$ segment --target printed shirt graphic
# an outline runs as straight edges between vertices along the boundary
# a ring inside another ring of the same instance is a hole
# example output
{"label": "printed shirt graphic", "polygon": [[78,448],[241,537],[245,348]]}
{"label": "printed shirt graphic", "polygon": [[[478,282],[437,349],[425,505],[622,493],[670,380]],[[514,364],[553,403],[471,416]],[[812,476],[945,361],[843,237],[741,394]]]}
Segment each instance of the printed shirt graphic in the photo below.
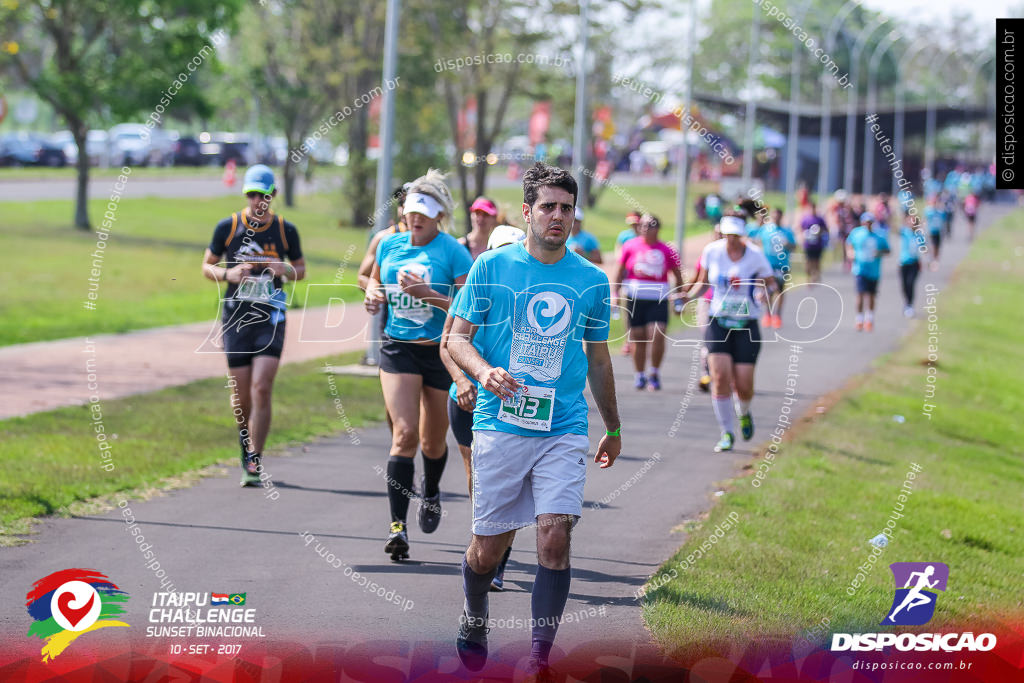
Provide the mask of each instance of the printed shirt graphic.
{"label": "printed shirt graphic", "polygon": [[804,237],[804,241],[805,247],[814,248],[823,248],[827,246],[829,241],[829,233],[823,218],[817,215],[812,214],[805,217],[801,223],[801,227]]}
{"label": "printed shirt graphic", "polygon": [[[269,213],[266,222],[257,227],[249,222],[245,210],[223,220],[216,226],[208,248],[216,257],[223,257],[224,265],[229,268],[248,262],[259,264],[268,262],[295,261],[303,257],[299,236],[294,225],[273,212]],[[229,283],[224,298],[223,320],[238,320],[254,307],[269,312],[260,314],[264,321],[275,325],[283,319],[287,303],[280,278],[260,273],[258,267],[253,270],[253,276],[245,278],[240,284]]]}
{"label": "printed shirt graphic", "polygon": [[659,241],[650,246],[642,237],[628,242],[624,245],[618,262],[626,268],[623,282],[624,293],[631,298],[650,300],[658,300],[666,297],[669,291],[668,274],[671,269],[680,267],[680,259],[672,247]]}
{"label": "printed shirt graphic", "polygon": [[854,247],[854,261],[852,265],[852,273],[873,280],[879,280],[881,272],[881,253],[889,249],[889,243],[885,236],[880,231],[870,230],[864,226],[859,226],[852,231],[846,241]]}
{"label": "printed shirt graphic", "polygon": [[762,251],[751,245],[747,245],[744,254],[739,261],[732,261],[727,252],[725,238],[706,245],[702,254],[701,260],[708,272],[708,280],[713,289],[710,312],[713,317],[740,320],[755,319],[760,316],[760,305],[753,297],[758,287],[764,292],[764,285],[761,281],[774,276],[773,270]]}
{"label": "printed shirt graphic", "polygon": [[910,226],[902,226],[900,230],[900,264],[903,265],[919,261],[920,247],[926,244],[926,240],[923,233],[915,232]]}
{"label": "printed shirt graphic", "polygon": [[446,314],[444,310],[430,305],[404,292],[397,283],[400,272],[409,272],[422,277],[431,288],[443,295],[452,296],[454,280],[468,273],[472,264],[472,259],[467,249],[447,233],[438,233],[427,245],[417,246],[411,245],[411,232],[393,233],[378,244],[377,257],[389,309],[388,321],[385,332],[388,337],[399,340],[417,340],[421,339],[440,340]]}
{"label": "printed shirt graphic", "polygon": [[950,569],[946,564],[939,562],[897,562],[889,565],[895,580],[895,592],[892,605],[880,625],[890,626],[897,625],[909,626],[926,624],[933,616],[938,596],[937,591],[946,591]]}
{"label": "printed shirt graphic", "polygon": [[529,409],[522,415],[499,417],[503,403],[497,396],[486,390],[479,391],[474,414],[474,430],[493,430],[529,436],[540,436],[569,433],[587,435],[587,405],[583,395],[588,365],[582,341],[602,342],[608,339],[610,310],[610,285],[604,272],[579,255],[567,250],[565,256],[555,264],[543,264],[530,256],[523,243],[481,254],[473,267],[452,313],[478,327],[474,341],[483,358],[492,366],[504,368],[517,379],[530,387],[528,396],[521,397],[518,406]]}

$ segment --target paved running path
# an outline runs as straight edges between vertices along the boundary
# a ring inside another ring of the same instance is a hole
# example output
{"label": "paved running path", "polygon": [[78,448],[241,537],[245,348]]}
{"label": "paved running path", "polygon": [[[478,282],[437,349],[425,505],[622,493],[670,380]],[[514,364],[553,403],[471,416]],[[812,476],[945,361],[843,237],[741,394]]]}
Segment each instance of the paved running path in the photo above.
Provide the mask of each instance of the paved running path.
{"label": "paved running path", "polygon": [[[273,501],[261,490],[239,490],[236,471],[149,500],[126,503],[170,582],[177,591],[245,592],[270,642],[335,643],[411,675],[409,666],[459,672],[451,643],[462,601],[459,560],[468,539],[469,508],[463,471],[454,444],[443,484],[445,518],[436,534],[426,536],[411,526],[411,562],[392,564],[381,550],[388,522],[385,482],[380,475],[388,450],[388,430],[378,426],[359,431],[357,439],[345,434],[292,450],[297,457],[269,456],[265,462],[280,497]],[[632,371],[625,358],[615,359],[625,452],[613,468],[603,471],[590,464],[583,517],[573,534],[573,585],[565,613],[575,619],[561,627],[554,657],[589,643],[609,658],[654,650],[633,594],[686,537],[672,530],[711,507],[720,484],[751,462],[754,447],[741,441],[733,454],[712,454],[717,431],[708,397],[692,388],[692,346],[670,348],[662,393],[636,393],[631,387]],[[98,643],[131,644],[136,650],[165,654],[171,641],[145,638],[149,609],[160,583],[145,565],[119,510],[82,517],[43,520],[31,544],[0,551],[0,574],[7,589],[0,592],[0,641],[17,650],[27,646],[23,593],[43,574],[69,567],[94,567],[106,572],[131,595],[126,618],[132,629],[106,629],[90,636]],[[885,265],[876,333],[853,332],[852,278],[833,269],[825,274],[847,303],[839,328],[824,341],[801,345],[794,416],[814,407],[819,397],[868,369],[873,359],[897,346],[908,328],[902,312],[893,257]],[[491,594],[491,617],[528,620],[535,559],[533,531],[526,530],[516,539],[504,594]],[[785,343],[766,343],[758,367],[758,393],[753,405],[760,441],[773,429],[782,408],[790,347]],[[501,622],[491,632],[492,663],[511,666],[527,652],[529,634],[524,626]],[[407,612],[371,594],[317,554],[317,546],[414,605]],[[939,272],[925,272],[919,285],[944,283],[967,249],[960,223]],[[262,652],[255,640],[243,639],[242,658]],[[982,224],[1007,210],[985,206]],[[809,329],[823,336],[833,325],[823,320]],[[592,411],[592,445],[600,433],[600,421]],[[783,332],[796,332],[791,306]],[[823,308],[829,300],[823,288],[815,297]],[[240,639],[207,638],[201,642],[235,642]]]}
{"label": "paved running path", "polygon": [[[94,392],[104,401],[147,392],[215,376],[224,376],[227,369],[223,351],[210,343],[220,329],[217,320],[120,334],[110,334],[0,347],[0,384],[18,389],[0,394],[0,420],[69,405],[83,405]],[[359,303],[330,307],[319,307],[288,312],[283,362],[296,362],[348,351],[363,350],[366,346],[362,332],[371,319]],[[96,391],[89,391],[90,373],[95,375]]]}

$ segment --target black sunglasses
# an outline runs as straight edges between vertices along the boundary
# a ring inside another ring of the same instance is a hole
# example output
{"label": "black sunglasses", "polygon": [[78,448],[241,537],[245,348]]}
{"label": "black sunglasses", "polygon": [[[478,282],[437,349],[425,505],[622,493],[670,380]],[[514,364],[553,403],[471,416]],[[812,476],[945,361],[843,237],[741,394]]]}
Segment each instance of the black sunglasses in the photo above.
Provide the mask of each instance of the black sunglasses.
{"label": "black sunglasses", "polygon": [[265,198],[269,200],[273,195],[269,193],[265,193],[257,191],[251,191],[246,193],[246,196],[251,199],[256,197]]}

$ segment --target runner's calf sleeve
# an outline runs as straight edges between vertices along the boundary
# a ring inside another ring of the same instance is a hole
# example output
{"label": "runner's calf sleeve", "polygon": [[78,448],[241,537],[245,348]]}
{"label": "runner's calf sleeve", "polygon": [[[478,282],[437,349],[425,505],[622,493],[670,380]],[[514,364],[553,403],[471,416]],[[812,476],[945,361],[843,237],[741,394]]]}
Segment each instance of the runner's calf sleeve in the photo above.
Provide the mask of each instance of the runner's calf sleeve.
{"label": "runner's calf sleeve", "polygon": [[712,396],[713,409],[722,432],[734,433],[734,412],[731,396],[720,397],[716,396]]}
{"label": "runner's calf sleeve", "polygon": [[390,456],[387,463],[387,489],[392,521],[406,522],[410,498],[412,491],[415,467],[413,459],[396,456]]}
{"label": "runner's calf sleeve", "polygon": [[423,496],[426,497],[433,497],[439,493],[439,484],[444,471],[448,455],[448,450],[446,446],[444,453],[440,458],[434,459],[427,458],[425,454],[422,453],[425,478]]}
{"label": "runner's calf sleeve", "polygon": [[558,626],[558,621],[562,618],[570,587],[570,568],[559,570],[553,570],[538,564],[536,576],[531,598],[533,624],[532,631],[532,657],[546,662],[552,646]]}
{"label": "runner's calf sleeve", "polygon": [[488,595],[492,579],[496,573],[496,569],[484,574],[477,574],[469,565],[464,554],[461,567],[464,581],[465,607],[468,616],[474,619],[486,619],[488,614]]}

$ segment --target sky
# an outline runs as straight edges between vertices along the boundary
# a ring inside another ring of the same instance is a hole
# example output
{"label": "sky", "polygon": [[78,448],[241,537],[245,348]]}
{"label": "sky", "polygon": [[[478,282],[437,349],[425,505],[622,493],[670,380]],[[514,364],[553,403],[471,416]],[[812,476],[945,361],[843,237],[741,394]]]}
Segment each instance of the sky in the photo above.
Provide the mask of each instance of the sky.
{"label": "sky", "polygon": [[[937,17],[949,17],[955,10],[961,12],[967,11],[977,19],[991,22],[997,17],[1009,17],[1014,15],[1010,12],[1011,6],[1021,10],[1024,3],[1005,0],[971,0],[967,3],[963,0],[896,0],[861,0],[862,4],[876,10],[883,10],[894,16],[909,19],[919,19],[930,16]],[[1018,12],[1017,16],[1024,16],[1024,13]],[[994,34],[994,23],[992,29]]]}

